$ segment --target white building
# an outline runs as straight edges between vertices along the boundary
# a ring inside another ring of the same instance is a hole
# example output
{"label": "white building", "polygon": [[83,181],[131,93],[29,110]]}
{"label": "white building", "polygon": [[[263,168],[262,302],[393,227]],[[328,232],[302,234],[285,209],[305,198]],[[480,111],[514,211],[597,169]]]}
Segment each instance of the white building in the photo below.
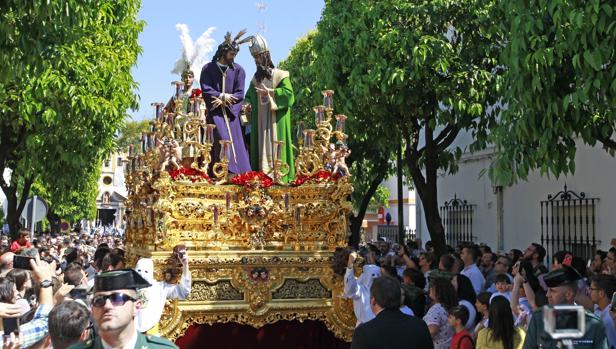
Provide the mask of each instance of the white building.
{"label": "white building", "polygon": [[123,219],[125,209],[124,202],[127,197],[127,191],[124,179],[124,161],[128,156],[121,152],[112,154],[103,161],[101,175],[99,181],[99,188],[96,202],[97,206],[97,212],[96,225],[109,226],[121,229],[125,228]]}
{"label": "white building", "polygon": [[[496,250],[524,249],[532,242],[538,242],[547,248],[549,258],[555,251],[568,250],[586,258],[592,257],[595,249],[608,249],[616,235],[616,216],[613,212],[616,205],[616,188],[612,185],[616,174],[616,160],[599,146],[593,147],[578,142],[575,174],[558,178],[542,176],[536,171],[530,174],[527,181],[520,181],[508,187],[495,187],[487,174],[481,176],[481,172],[488,169],[493,157],[493,148],[476,154],[465,153],[459,163],[459,171],[454,175],[440,175],[438,186],[438,197],[449,244],[471,237],[477,243],[484,242]],[[424,242],[430,240],[420,201],[417,208],[418,234]],[[443,205],[455,197],[460,205]],[[463,136],[458,144],[469,144],[468,136]]]}

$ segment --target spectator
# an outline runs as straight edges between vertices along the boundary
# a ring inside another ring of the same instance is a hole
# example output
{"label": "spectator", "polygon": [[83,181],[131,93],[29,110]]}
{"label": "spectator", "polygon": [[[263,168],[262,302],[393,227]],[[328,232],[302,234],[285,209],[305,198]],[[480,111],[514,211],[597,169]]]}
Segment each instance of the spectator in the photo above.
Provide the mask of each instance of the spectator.
{"label": "spectator", "polygon": [[123,254],[117,252],[117,251],[113,251],[104,256],[101,265],[101,271],[108,271],[122,269],[124,268],[124,258]]}
{"label": "spectator", "polygon": [[403,314],[399,311],[401,294],[400,289],[400,284],[396,279],[389,277],[377,277],[372,284],[370,291],[370,302],[372,311],[377,317],[360,325],[355,329],[351,346],[352,349],[376,349],[380,348],[387,349],[408,348],[410,343],[419,348],[433,348],[428,327],[419,318]]}
{"label": "spectator", "polygon": [[612,348],[616,347],[616,329],[615,324],[610,315],[610,311],[613,311],[611,303],[611,299],[616,291],[616,277],[609,275],[597,275],[591,279],[591,284],[589,288],[590,292],[590,297],[594,305],[594,314],[602,320],[606,331],[606,335],[609,347]]}
{"label": "spectator", "polygon": [[426,283],[425,278],[421,272],[415,269],[407,268],[403,273],[403,288],[405,292],[405,303],[413,312],[415,316],[422,317],[425,315],[426,297],[424,290]]}
{"label": "spectator", "polygon": [[21,269],[13,269],[8,273],[6,277],[12,281],[15,285],[16,291],[15,297],[16,299],[15,303],[21,307],[22,311],[22,315],[30,311],[30,302],[26,299],[27,293],[32,287],[32,283],[29,271]]}
{"label": "spectator", "polygon": [[[566,267],[547,273],[544,277],[544,281],[548,288],[547,297],[550,305],[573,305],[578,289],[577,282],[581,277],[574,268],[566,266]],[[552,348],[556,347],[556,341],[552,339],[545,331],[541,309],[537,309],[533,314],[529,323],[527,335],[524,342],[523,349],[540,348]],[[600,319],[591,313],[586,312],[586,323],[584,336],[578,340],[584,343],[593,343],[587,347],[598,349],[607,349],[607,342],[605,334],[605,329]]]}
{"label": "spectator", "polygon": [[13,269],[13,263],[14,255],[16,255],[12,252],[6,252],[0,256],[0,276],[3,277],[11,270]]}
{"label": "spectator", "polygon": [[461,258],[464,264],[464,268],[461,272],[461,274],[469,278],[473,286],[476,295],[477,294],[482,291],[481,290],[485,282],[485,279],[478,267],[476,263],[479,256],[479,251],[477,247],[473,245],[464,246],[461,252]]}
{"label": "spectator", "polygon": [[511,284],[509,279],[506,274],[501,274],[496,276],[496,292],[492,294],[490,301],[491,302],[495,297],[502,296],[506,298],[509,302],[511,299]]}
{"label": "spectator", "polygon": [[65,284],[71,285],[76,287],[79,286],[87,286],[88,278],[87,280],[87,275],[83,269],[82,266],[76,263],[70,263],[64,271],[64,275],[63,280]]}
{"label": "spectator", "polygon": [[601,274],[604,261],[605,260],[607,256],[607,251],[597,250],[592,260],[591,264],[589,268],[589,273],[593,275]]}
{"label": "spectator", "polygon": [[494,267],[494,274],[492,274],[490,278],[486,278],[486,281],[484,285],[485,290],[491,293],[496,292],[496,286],[495,284],[496,280],[496,276],[502,274],[507,275],[511,283],[513,282],[513,278],[510,274],[512,264],[510,258],[506,256],[499,256],[496,261]]}
{"label": "spectator", "polygon": [[[19,327],[20,339],[21,348],[27,348],[40,341],[48,334],[48,315],[53,305],[53,299],[51,278],[55,268],[55,264],[42,263],[38,257],[30,261],[32,269],[32,278],[39,291],[38,296],[38,306],[34,312],[33,319],[26,323],[22,323]],[[10,308],[3,305],[0,308],[0,315],[7,317],[14,313],[14,308]],[[0,344],[4,344],[4,338],[0,336]],[[15,307],[20,310],[19,306]]]}
{"label": "spectator", "polygon": [[606,256],[603,268],[603,273],[604,273],[612,275],[616,275],[616,247],[611,247]]}
{"label": "spectator", "polygon": [[498,296],[493,299],[490,305],[489,316],[489,322],[488,327],[481,330],[478,335],[477,342],[477,349],[521,349],[525,339],[525,332],[520,328],[514,326],[513,318],[511,315],[511,306],[509,302],[505,297]]}
{"label": "spectator", "polygon": [[474,304],[476,301],[476,296],[471,281],[465,276],[460,274],[455,276],[452,281],[455,288],[458,300],[458,305],[464,306],[467,310],[468,313],[467,320],[465,323],[465,327],[469,330],[473,329],[475,324],[477,313]]}
{"label": "spectator", "polygon": [[523,256],[523,252],[521,250],[517,249],[511,249],[509,253],[507,255],[511,260],[511,265],[515,265]]}
{"label": "spectator", "polygon": [[32,245],[29,240],[30,240],[30,232],[22,229],[18,233],[18,238],[11,244],[10,251],[14,253],[18,252],[22,249],[28,249],[32,247]]}
{"label": "spectator", "polygon": [[429,309],[423,319],[428,326],[429,331],[432,338],[435,349],[449,349],[453,333],[453,328],[448,325],[448,310],[457,305],[456,292],[450,280],[443,278],[436,278],[431,280],[430,285],[430,291],[429,295],[434,304]]}
{"label": "spectator", "polygon": [[473,337],[476,338],[480,330],[488,327],[489,319],[489,305],[491,293],[487,292],[482,292],[477,295],[475,305],[478,315],[478,320],[473,333]]}
{"label": "spectator", "polygon": [[532,266],[533,270],[533,276],[537,277],[548,272],[547,267],[542,263],[546,255],[546,250],[541,244],[533,243],[528,246],[523,255],[524,259],[530,262]]}
{"label": "spectator", "polygon": [[[429,275],[432,269],[434,268],[435,258],[434,254],[430,252],[424,252],[426,253],[421,253],[419,257],[419,267],[421,272],[423,273],[426,280],[429,280]],[[428,291],[427,284],[425,290],[423,291]],[[426,245],[427,247],[427,242]]]}
{"label": "spectator", "polygon": [[485,279],[487,279],[493,277],[497,273],[494,269],[495,263],[497,261],[497,257],[496,254],[495,254],[490,251],[487,251],[481,255],[481,267],[480,269]]}
{"label": "spectator", "polygon": [[66,349],[78,343],[84,342],[88,339],[90,330],[90,315],[88,309],[80,303],[70,300],[59,303],[53,308],[49,315],[49,336],[46,345],[51,344],[54,349]]}
{"label": "spectator", "polygon": [[467,330],[465,326],[469,319],[469,314],[467,308],[463,306],[459,305],[450,309],[449,312],[448,322],[450,326],[454,329],[455,333],[453,337],[450,345],[450,349],[473,349],[474,345],[473,340],[470,334]]}

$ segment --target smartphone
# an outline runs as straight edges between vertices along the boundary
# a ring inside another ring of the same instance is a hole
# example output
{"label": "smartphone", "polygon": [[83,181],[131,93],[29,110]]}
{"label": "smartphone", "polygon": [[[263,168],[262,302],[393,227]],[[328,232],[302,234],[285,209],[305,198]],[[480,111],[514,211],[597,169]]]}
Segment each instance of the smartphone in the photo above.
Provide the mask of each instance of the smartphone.
{"label": "smartphone", "polygon": [[19,255],[15,255],[13,261],[13,266],[15,269],[19,269],[32,270],[31,263],[30,265],[30,260],[35,259],[32,257],[23,256]]}
{"label": "smartphone", "polygon": [[18,334],[19,332],[19,318],[4,318],[2,319],[3,323],[4,335],[8,336],[12,333]]}

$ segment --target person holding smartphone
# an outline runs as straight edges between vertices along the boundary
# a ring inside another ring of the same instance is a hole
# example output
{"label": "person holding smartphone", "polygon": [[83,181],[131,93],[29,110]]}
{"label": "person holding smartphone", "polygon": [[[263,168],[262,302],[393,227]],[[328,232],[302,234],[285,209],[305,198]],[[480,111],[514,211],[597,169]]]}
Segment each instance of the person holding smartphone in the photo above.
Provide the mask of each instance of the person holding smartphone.
{"label": "person holding smartphone", "polygon": [[[49,264],[40,260],[38,256],[29,260],[30,267],[32,271],[32,279],[33,283],[39,286],[39,293],[38,295],[39,305],[35,311],[33,319],[29,322],[16,326],[17,331],[5,332],[0,342],[5,347],[10,347],[10,344],[16,342],[17,337],[19,340],[18,346],[25,347],[29,347],[43,339],[48,333],[48,317],[49,313],[53,307],[52,276],[55,272],[55,263]],[[12,339],[11,343],[7,343]],[[12,322],[9,319],[8,323]]]}

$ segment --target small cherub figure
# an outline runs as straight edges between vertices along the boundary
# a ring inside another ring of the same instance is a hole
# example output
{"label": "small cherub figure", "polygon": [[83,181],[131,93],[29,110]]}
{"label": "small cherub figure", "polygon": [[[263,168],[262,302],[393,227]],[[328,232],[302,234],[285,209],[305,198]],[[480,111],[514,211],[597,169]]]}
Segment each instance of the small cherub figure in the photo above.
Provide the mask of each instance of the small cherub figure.
{"label": "small cherub figure", "polygon": [[321,148],[323,152],[323,165],[325,169],[332,172],[336,164],[336,160],[337,152],[335,145],[332,143],[327,147],[321,145]]}
{"label": "small cherub figure", "polygon": [[351,151],[344,143],[340,142],[336,144],[337,150],[335,160],[335,165],[332,171],[332,174],[339,174],[341,177],[346,176],[350,176],[349,168],[346,164],[346,159],[351,155]]}
{"label": "small cherub figure", "polygon": [[181,146],[174,140],[168,140],[168,139],[163,142],[159,143],[159,149],[163,156],[164,161],[161,163],[160,171],[164,171],[170,164],[172,167],[172,169],[176,169],[180,167],[178,163],[181,159]]}

